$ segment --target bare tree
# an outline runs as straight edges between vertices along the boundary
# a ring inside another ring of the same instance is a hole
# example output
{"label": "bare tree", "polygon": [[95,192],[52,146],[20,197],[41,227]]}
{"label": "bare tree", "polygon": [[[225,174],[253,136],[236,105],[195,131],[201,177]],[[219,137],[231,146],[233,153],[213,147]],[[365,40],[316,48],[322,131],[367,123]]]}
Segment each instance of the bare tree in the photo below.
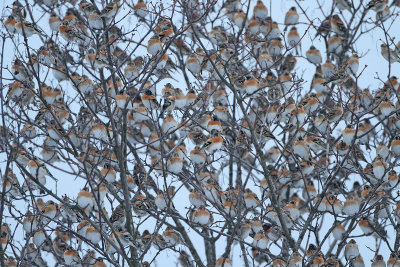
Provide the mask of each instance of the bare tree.
{"label": "bare tree", "polygon": [[[398,181],[400,146],[399,82],[394,75],[400,70],[400,45],[394,35],[398,29],[399,1],[376,0],[292,1],[293,7],[277,14],[282,1],[218,0],[133,1],[129,0],[21,0],[8,3],[3,12],[1,39],[1,142],[0,151],[2,184],[0,212],[1,236],[1,266],[152,266],[169,259],[163,266],[310,266],[366,266],[371,258],[373,266],[400,267],[400,207]],[[375,63],[362,61],[377,45],[381,52],[377,61],[384,62],[386,76],[368,77],[366,73]],[[380,84],[373,90],[360,88],[366,84]],[[371,44],[363,44],[366,36],[370,38]]]}

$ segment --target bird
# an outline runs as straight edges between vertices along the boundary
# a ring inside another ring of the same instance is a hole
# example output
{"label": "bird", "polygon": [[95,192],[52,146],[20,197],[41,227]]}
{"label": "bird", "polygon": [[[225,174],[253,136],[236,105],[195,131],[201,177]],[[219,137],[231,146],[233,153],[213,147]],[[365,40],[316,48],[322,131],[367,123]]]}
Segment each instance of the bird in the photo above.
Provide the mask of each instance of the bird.
{"label": "bird", "polygon": [[371,265],[373,267],[381,267],[386,266],[386,262],[384,260],[382,255],[378,254],[378,256],[377,254]]}
{"label": "bird", "polygon": [[261,0],[258,0],[256,4],[253,9],[253,13],[255,18],[258,19],[262,20],[267,18],[268,14],[268,10],[267,8]]}
{"label": "bird", "polygon": [[266,249],[268,245],[268,241],[269,241],[267,237],[264,233],[262,229],[261,231],[260,231],[254,235],[253,240],[253,246],[254,246],[259,249],[262,250]]}
{"label": "bird", "polygon": [[44,36],[44,32],[36,25],[30,22],[21,20],[16,22],[15,27],[16,33],[27,37],[28,38],[34,35],[39,35]]}
{"label": "bird", "polygon": [[393,49],[389,48],[387,44],[381,44],[381,54],[385,60],[389,62],[390,63],[400,62],[400,58],[397,54]]}
{"label": "bird", "polygon": [[143,19],[148,15],[149,11],[148,11],[146,3],[142,0],[139,0],[134,7],[134,11],[137,16],[141,19]]}
{"label": "bird", "polygon": [[285,17],[284,23],[286,27],[285,27],[284,31],[286,31],[288,25],[294,25],[298,23],[299,19],[299,15],[295,7],[294,6],[290,8],[289,11],[286,12]]}
{"label": "bird", "polygon": [[192,223],[196,223],[200,225],[207,225],[212,222],[212,218],[210,213],[208,210],[207,211],[203,205],[196,210],[194,211],[192,216],[191,219],[194,222]]}
{"label": "bird", "polygon": [[351,12],[351,7],[352,9],[351,2],[347,0],[335,0],[336,5],[338,8],[338,9],[342,11],[342,10],[346,10],[350,12]]}
{"label": "bird", "polygon": [[367,9],[371,9],[376,12],[380,12],[384,10],[388,4],[388,0],[370,0],[367,5]]}
{"label": "bird", "polygon": [[179,252],[178,263],[183,267],[192,267],[193,265],[192,259],[191,258],[189,254],[183,250],[180,250]]}
{"label": "bird", "polygon": [[100,16],[104,18],[110,19],[114,18],[117,14],[121,6],[120,1],[118,0],[113,0],[112,2],[108,3],[100,13]]}
{"label": "bird", "polygon": [[307,58],[312,64],[319,65],[322,63],[322,57],[320,52],[316,47],[312,45],[309,50],[306,51],[306,56]]}
{"label": "bird", "polygon": [[335,14],[334,14],[331,19],[331,27],[333,31],[337,34],[341,36],[343,36],[347,35],[347,29],[345,25],[341,19],[340,19],[339,15]]}
{"label": "bird", "polygon": [[294,26],[293,25],[287,35],[287,42],[290,48],[295,48],[297,54],[298,54],[298,50],[297,47],[299,47],[301,52],[301,39],[299,34],[297,30],[297,27]]}
{"label": "bird", "polygon": [[345,249],[345,257],[347,260],[351,260],[359,256],[360,255],[358,247],[356,241],[353,239],[352,239],[346,244]]}

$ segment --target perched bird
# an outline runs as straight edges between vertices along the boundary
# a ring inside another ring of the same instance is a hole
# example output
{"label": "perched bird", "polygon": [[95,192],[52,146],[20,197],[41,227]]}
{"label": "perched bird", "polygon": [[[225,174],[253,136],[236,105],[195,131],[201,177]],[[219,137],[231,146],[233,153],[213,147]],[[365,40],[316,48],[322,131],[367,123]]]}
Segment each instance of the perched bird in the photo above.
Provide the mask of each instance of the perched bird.
{"label": "perched bird", "polygon": [[306,51],[306,56],[307,58],[312,64],[319,65],[322,63],[322,57],[320,51],[313,46],[311,46],[309,50]]}
{"label": "perched bird", "polygon": [[288,25],[294,25],[298,23],[299,19],[299,14],[297,12],[296,7],[291,7],[286,13],[284,23],[286,27],[285,27],[284,31],[286,31]]}
{"label": "perched bird", "polygon": [[333,31],[337,34],[341,36],[343,36],[347,35],[347,29],[344,23],[343,22],[337,14],[334,14],[331,19],[331,27]]}
{"label": "perched bird", "polygon": [[352,239],[346,244],[345,249],[345,257],[347,260],[351,260],[359,256],[360,255],[358,247],[355,240],[353,239]]}
{"label": "perched bird", "polygon": [[399,56],[393,49],[389,48],[387,44],[381,44],[381,54],[385,60],[386,60],[390,63],[400,62],[400,58]]}
{"label": "perched bird", "polygon": [[380,12],[384,10],[388,4],[388,0],[370,0],[367,5],[367,9],[371,9],[376,12]]}
{"label": "perched bird", "polygon": [[338,9],[342,11],[342,10],[346,10],[350,12],[351,12],[351,2],[348,0],[335,0],[336,5],[338,8]]}

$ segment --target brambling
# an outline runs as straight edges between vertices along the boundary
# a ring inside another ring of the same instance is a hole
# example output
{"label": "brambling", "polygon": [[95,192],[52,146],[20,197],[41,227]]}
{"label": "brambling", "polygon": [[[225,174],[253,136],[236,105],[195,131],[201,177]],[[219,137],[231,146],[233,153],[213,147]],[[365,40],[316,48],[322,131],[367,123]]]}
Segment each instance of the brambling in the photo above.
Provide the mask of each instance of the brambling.
{"label": "brambling", "polygon": [[382,20],[380,21],[385,21],[390,17],[391,13],[391,11],[387,5],[383,10],[376,13],[376,19],[377,21]]}
{"label": "brambling", "polygon": [[65,264],[70,265],[80,265],[82,261],[77,250],[73,249],[70,245],[64,252],[63,256],[64,258]]}
{"label": "brambling", "polygon": [[33,215],[31,211],[28,211],[25,215],[23,222],[23,229],[24,229],[26,233],[32,233],[36,231],[38,227],[39,223],[35,215]]}
{"label": "brambling", "polygon": [[92,226],[88,226],[86,229],[86,232],[84,236],[92,243],[94,244],[98,244],[101,240],[101,235],[97,230],[96,228]]}
{"label": "brambling", "polygon": [[299,252],[293,252],[289,259],[288,263],[288,267],[298,267],[302,265],[303,259]]}
{"label": "brambling", "polygon": [[283,47],[282,40],[281,38],[276,38],[271,40],[268,48],[268,52],[271,56],[275,57],[280,55]]}
{"label": "brambling", "polygon": [[331,21],[331,27],[333,31],[337,34],[341,36],[345,36],[347,33],[347,29],[345,25],[338,15],[336,14],[332,16]]}
{"label": "brambling", "polygon": [[320,52],[321,51],[317,49],[312,45],[309,50],[306,51],[306,57],[308,60],[310,62],[315,65],[320,65],[322,62],[322,57]]}
{"label": "brambling", "polygon": [[[92,10],[88,16],[88,24],[90,28],[95,30],[99,30],[103,28],[103,24],[102,17],[99,11],[95,10]],[[110,40],[110,37],[109,38]]]}
{"label": "brambling", "polygon": [[365,265],[362,257],[361,256],[361,255],[358,256],[352,259],[352,261],[351,261],[354,267],[365,267]]}
{"label": "brambling", "polygon": [[379,254],[375,256],[375,258],[371,264],[371,267],[381,267],[386,266],[386,262],[383,260],[383,256]]}
{"label": "brambling", "polygon": [[143,19],[148,15],[149,11],[148,11],[146,3],[144,3],[144,0],[138,0],[137,4],[134,7],[134,11],[137,16],[141,19]]}
{"label": "brambling", "polygon": [[400,260],[398,254],[399,253],[393,252],[390,255],[390,256],[387,262],[387,266],[390,267],[399,267],[400,265]]}
{"label": "brambling", "polygon": [[339,241],[343,239],[345,233],[345,229],[343,225],[342,224],[338,224],[333,230],[332,232],[333,236],[336,240],[340,240]]}
{"label": "brambling", "polygon": [[165,133],[170,133],[174,131],[178,128],[178,124],[176,120],[175,119],[172,114],[168,114],[165,118],[162,123],[161,128],[164,134]]}
{"label": "brambling", "polygon": [[356,76],[359,66],[359,56],[355,53],[347,60],[348,70],[348,74],[350,74],[354,76]]}
{"label": "brambling", "polygon": [[347,10],[350,12],[351,12],[351,4],[349,0],[335,0],[336,5],[340,11]]}
{"label": "brambling", "polygon": [[379,180],[383,178],[385,174],[387,175],[386,171],[388,166],[385,160],[379,155],[378,155],[373,162],[373,171],[375,178]]}
{"label": "brambling", "polygon": [[381,54],[384,58],[386,60],[390,63],[400,62],[400,58],[394,50],[388,47],[389,46],[385,44],[381,44]]}
{"label": "brambling", "polygon": [[78,194],[77,199],[77,203],[80,208],[84,209],[88,208],[89,210],[92,209],[95,203],[94,204],[94,199],[92,194],[87,187],[84,187]]}
{"label": "brambling", "polygon": [[358,213],[360,204],[360,201],[357,195],[353,194],[349,194],[347,197],[345,203],[344,201],[343,210],[344,214],[349,215],[347,216],[352,216]]}
{"label": "brambling", "polygon": [[245,26],[246,20],[246,15],[242,10],[238,10],[240,11],[235,12],[232,19],[234,24],[241,29],[241,28]]}
{"label": "brambling", "polygon": [[261,0],[258,0],[256,4],[253,9],[253,14],[256,19],[263,20],[267,18],[268,14],[268,10],[267,8]]}
{"label": "brambling", "polygon": [[167,227],[163,233],[163,235],[162,233],[164,239],[167,244],[167,246],[175,246],[181,243],[182,243],[182,238],[178,232],[173,229],[173,227],[169,226],[167,226]]}
{"label": "brambling", "polygon": [[289,11],[286,12],[284,23],[286,27],[285,27],[284,31],[286,31],[288,25],[294,25],[298,23],[299,19],[299,15],[295,7],[294,6],[290,8]]}
{"label": "brambling", "polygon": [[322,21],[320,26],[318,27],[317,32],[314,38],[314,39],[320,35],[325,38],[331,31],[331,17],[329,16]]}
{"label": "brambling", "polygon": [[388,4],[388,0],[370,0],[367,5],[367,9],[371,9],[376,12],[380,12],[384,10],[387,6]]}
{"label": "brambling", "polygon": [[296,53],[298,53],[297,47],[299,47],[301,52],[301,45],[300,40],[301,42],[300,36],[298,32],[296,27],[294,25],[290,30],[287,35],[287,42],[290,48],[296,48]]}
{"label": "brambling", "polygon": [[18,22],[18,21],[15,16],[11,15],[10,14],[4,22],[4,25],[8,32],[9,31],[10,33],[14,33],[16,30],[16,25]]}
{"label": "brambling", "polygon": [[342,38],[338,35],[334,35],[328,39],[328,51],[329,53],[340,54],[343,50],[342,42]]}
{"label": "brambling", "polygon": [[[328,58],[327,60],[321,67],[323,75],[323,79],[324,78],[328,80],[332,78],[336,72],[336,67]],[[326,81],[325,84],[323,85],[326,85]]]}
{"label": "brambling", "polygon": [[259,249],[262,250],[266,249],[268,245],[268,239],[264,232],[263,228],[262,230],[255,234],[253,238],[253,246],[254,246]]}
{"label": "brambling", "polygon": [[201,207],[194,211],[191,217],[191,220],[195,223],[202,225],[207,225],[211,223],[212,221],[211,215],[209,211],[204,208],[206,207],[202,206]]}
{"label": "brambling", "polygon": [[113,0],[105,6],[103,10],[100,12],[100,16],[107,19],[111,19],[115,17],[119,10],[121,6],[120,1],[118,0]]}
{"label": "brambling", "polygon": [[43,36],[45,36],[44,32],[36,25],[27,21],[18,21],[15,25],[16,34],[17,33],[21,35],[25,35],[26,37],[30,37],[34,35],[35,34]]}
{"label": "brambling", "polygon": [[283,260],[278,258],[274,260],[273,259],[272,266],[273,267],[287,266],[287,263]]}
{"label": "brambling", "polygon": [[183,250],[180,250],[179,252],[178,263],[183,267],[192,267],[193,265],[191,257],[188,254],[188,253]]}

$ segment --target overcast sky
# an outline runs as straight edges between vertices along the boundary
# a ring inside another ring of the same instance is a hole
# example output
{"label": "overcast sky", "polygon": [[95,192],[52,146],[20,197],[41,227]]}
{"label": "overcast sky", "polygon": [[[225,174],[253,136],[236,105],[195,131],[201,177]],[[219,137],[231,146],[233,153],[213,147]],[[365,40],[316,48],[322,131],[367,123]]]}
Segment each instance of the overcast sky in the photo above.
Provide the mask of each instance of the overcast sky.
{"label": "overcast sky", "polygon": [[[382,31],[378,28],[366,34],[359,40],[354,48],[360,56],[360,69],[366,66],[364,72],[359,81],[360,88],[369,87],[373,92],[382,85],[377,76],[386,81],[389,66],[380,54],[380,45],[385,38]],[[59,178],[57,190],[59,195],[67,194],[74,199],[85,182],[81,179],[75,179],[51,168],[52,172]],[[270,10],[270,14],[273,20],[283,24],[285,13],[290,7],[295,5],[294,1],[272,1],[272,9],[270,9],[270,0],[264,1]],[[315,72],[315,67],[303,59],[299,57],[296,70],[305,80],[304,89],[308,90],[312,77]],[[367,267],[374,254],[367,247],[368,243],[373,248],[375,243],[375,239],[371,236],[356,240]],[[307,10],[307,14],[317,26],[324,17],[316,6],[307,6],[310,4],[315,5],[315,1],[300,1],[301,5]],[[157,257],[156,266],[174,266],[177,257],[176,253],[166,249]],[[185,214],[189,205],[188,192],[182,188],[173,200],[176,208]],[[303,56],[311,44],[324,51],[324,41],[318,39],[311,41],[315,34],[313,29],[311,33],[307,33],[302,42]],[[7,39],[5,58],[6,66],[11,67],[10,63],[16,57],[15,50],[11,41]],[[193,242],[199,250],[200,255],[205,259],[202,240],[198,237],[196,233],[188,228],[189,234]],[[236,245],[232,251],[233,266],[242,266],[240,246]],[[398,19],[390,28],[389,34],[393,37],[400,39],[400,23]],[[299,9],[301,24],[297,26],[301,36],[308,27],[308,22]],[[184,80],[174,81],[165,80],[156,88],[160,90],[166,82],[172,82],[176,87],[185,88],[186,84]],[[7,18],[9,11],[5,7],[14,1],[6,0],[0,3],[3,18]],[[34,48],[39,48],[42,44],[38,37],[31,37],[28,43]],[[322,1],[320,1],[325,13],[329,13],[333,0]],[[222,237],[217,246],[217,258],[225,251],[224,241]],[[400,77],[400,63],[393,63],[392,68],[392,74]],[[328,230],[333,221],[328,214],[328,219],[324,221],[324,226],[321,235]],[[152,231],[155,222],[150,220],[140,227],[142,232],[146,228]],[[47,16],[40,19],[39,24],[42,28],[48,30]],[[0,167],[3,174],[5,169],[5,155],[0,153]],[[386,261],[389,256],[389,251],[386,246],[382,244],[381,251]],[[119,24],[126,31],[135,25],[135,20],[129,24]],[[227,170],[221,173],[220,181],[226,184],[227,180]],[[366,17],[367,21],[375,20],[375,12],[370,11]],[[155,252],[154,247],[145,259],[150,260]],[[355,235],[362,234],[361,230],[357,227],[351,234]],[[52,189],[56,190],[54,182],[48,178],[48,183]],[[65,91],[70,85],[65,80],[61,85]],[[26,209],[24,201],[19,201],[20,209]],[[334,131],[338,134],[344,128],[343,124]],[[22,226],[15,237],[22,238]],[[135,39],[139,40],[142,32],[138,31]],[[368,157],[375,158],[374,150]],[[14,223],[14,220],[7,219],[7,223]],[[325,252],[329,242],[324,247],[322,251]],[[274,142],[270,141],[267,146],[272,146]],[[57,163],[58,167],[63,168],[63,164]],[[348,19],[349,15],[345,10],[344,14]],[[254,192],[259,192],[259,188],[254,188]],[[389,238],[390,242],[394,242],[394,238]],[[191,146],[187,141],[189,152]],[[323,53],[324,61],[327,54]],[[251,237],[246,241],[251,242]],[[256,1],[252,1],[253,7]],[[8,84],[8,80],[2,83]],[[388,236],[394,236],[392,232]],[[281,26],[281,31],[285,27]],[[17,173],[17,168],[13,169]],[[395,42],[400,41],[396,38]]]}

